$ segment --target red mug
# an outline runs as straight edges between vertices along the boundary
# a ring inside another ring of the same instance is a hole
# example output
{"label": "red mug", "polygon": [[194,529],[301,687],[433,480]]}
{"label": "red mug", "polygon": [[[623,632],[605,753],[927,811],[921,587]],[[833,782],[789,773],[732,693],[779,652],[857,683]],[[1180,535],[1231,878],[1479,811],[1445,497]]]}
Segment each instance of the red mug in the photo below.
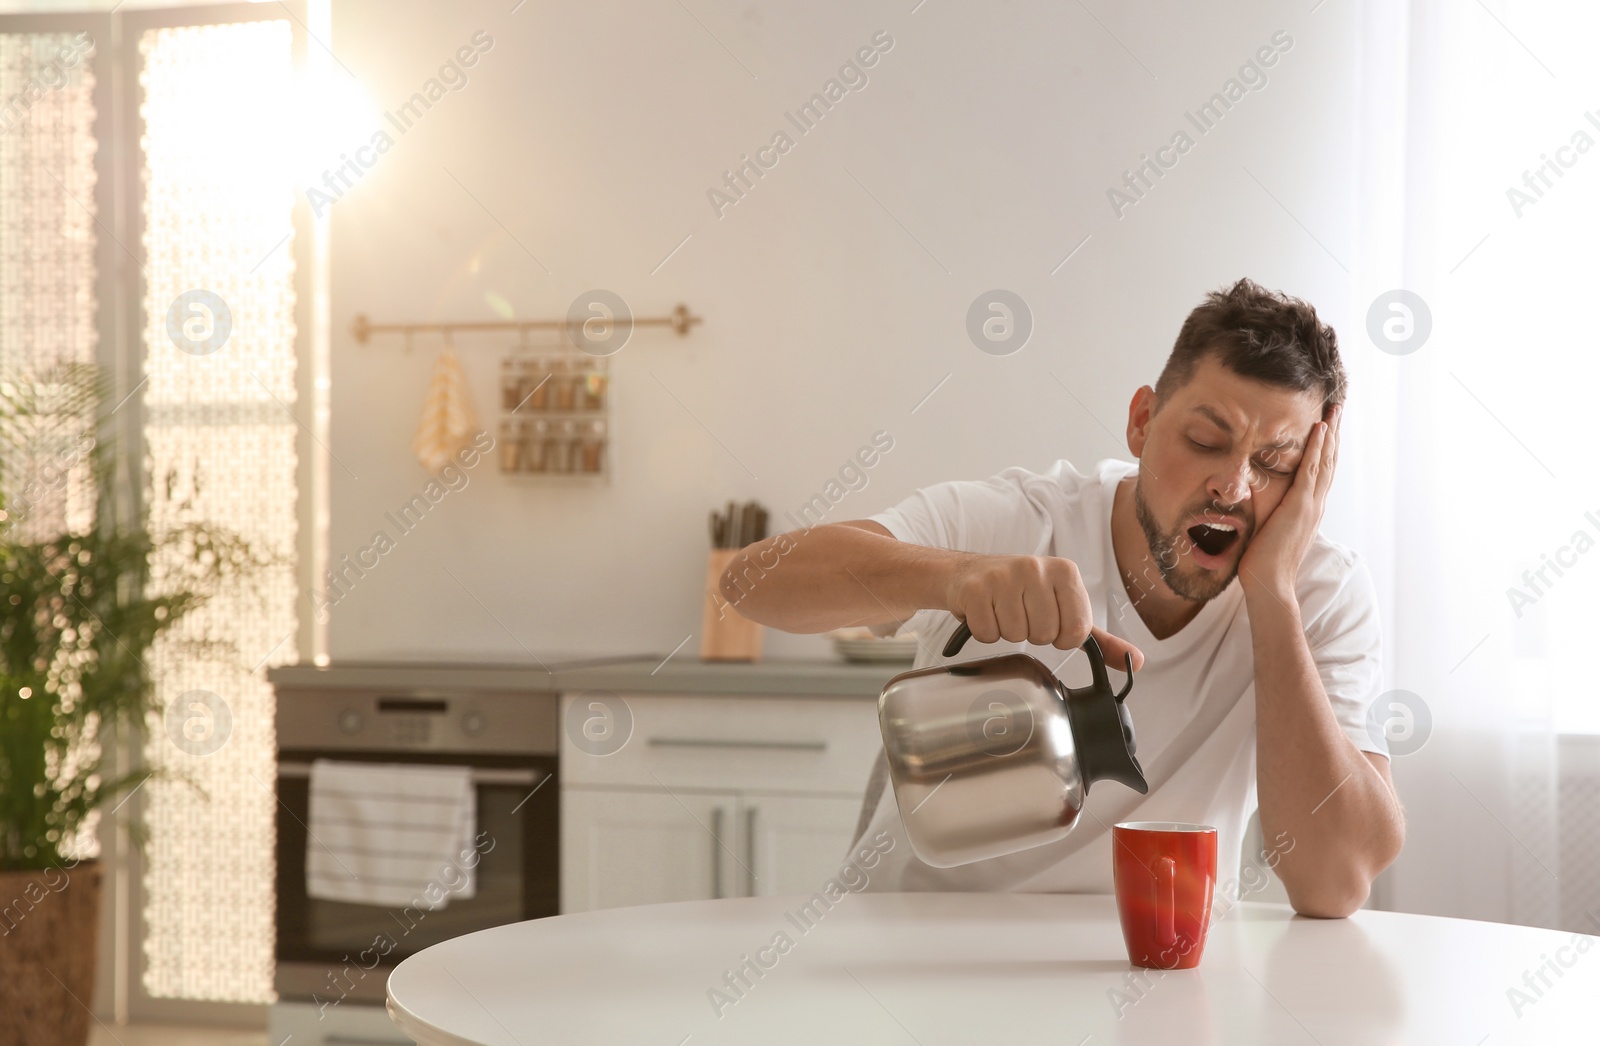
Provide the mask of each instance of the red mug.
{"label": "red mug", "polygon": [[1113,827],[1113,865],[1116,899],[1130,962],[1137,967],[1160,969],[1190,969],[1199,965],[1209,921],[1217,868],[1217,834],[1213,826],[1170,822],[1120,822]]}

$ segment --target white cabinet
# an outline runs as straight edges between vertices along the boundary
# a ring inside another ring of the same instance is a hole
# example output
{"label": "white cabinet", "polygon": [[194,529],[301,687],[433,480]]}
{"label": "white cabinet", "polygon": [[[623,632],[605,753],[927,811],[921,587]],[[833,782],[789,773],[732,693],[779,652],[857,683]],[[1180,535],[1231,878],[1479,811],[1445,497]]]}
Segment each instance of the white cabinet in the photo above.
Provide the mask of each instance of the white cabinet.
{"label": "white cabinet", "polygon": [[860,797],[788,796],[744,796],[741,811],[744,851],[755,877],[744,893],[762,896],[811,894],[819,890],[827,879],[838,874],[851,846],[860,807]]}
{"label": "white cabinet", "polygon": [[562,812],[562,907],[564,912],[728,896],[730,854],[737,853],[735,833],[737,799],[735,795],[671,794],[664,791],[578,789],[568,788],[564,797]]}
{"label": "white cabinet", "polygon": [[838,872],[852,841],[860,799],[823,796],[711,794],[575,788],[563,804],[563,912],[634,905],[727,897],[811,894]]}
{"label": "white cabinet", "polygon": [[[757,895],[811,894],[840,869],[852,841],[864,786],[879,744],[875,700],[859,699],[629,695],[626,743],[602,756],[584,750],[566,738],[562,755],[562,908],[564,912],[673,901]],[[589,714],[570,694],[564,701],[564,716]]]}

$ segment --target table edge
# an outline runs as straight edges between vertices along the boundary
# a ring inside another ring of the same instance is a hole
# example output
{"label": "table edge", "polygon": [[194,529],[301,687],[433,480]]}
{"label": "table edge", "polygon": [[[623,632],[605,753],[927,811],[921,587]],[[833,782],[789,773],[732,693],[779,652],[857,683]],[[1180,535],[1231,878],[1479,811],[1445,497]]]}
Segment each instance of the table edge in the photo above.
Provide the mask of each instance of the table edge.
{"label": "table edge", "polygon": [[386,983],[385,988],[385,1010],[391,1022],[400,1033],[413,1040],[420,1046],[483,1046],[483,1044],[457,1036],[426,1022],[397,1002],[389,992]]}

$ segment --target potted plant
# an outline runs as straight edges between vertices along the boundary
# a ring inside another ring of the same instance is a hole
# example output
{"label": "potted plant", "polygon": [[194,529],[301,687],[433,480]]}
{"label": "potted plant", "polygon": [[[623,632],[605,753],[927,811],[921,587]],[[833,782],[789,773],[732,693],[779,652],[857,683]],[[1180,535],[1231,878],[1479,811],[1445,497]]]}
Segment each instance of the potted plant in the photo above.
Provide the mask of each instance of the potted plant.
{"label": "potted plant", "polygon": [[[143,518],[123,519],[112,500],[110,479],[117,464],[116,442],[95,437],[108,431],[105,383],[93,367],[73,365],[38,375],[0,375],[0,739],[0,1044],[83,1046],[87,1039],[94,979],[101,871],[98,861],[80,859],[93,834],[94,814],[152,776],[145,768],[115,768],[113,742],[155,722],[156,709],[147,658],[151,646],[225,581],[251,566],[250,548],[231,533],[193,521],[153,534]],[[92,520],[75,525],[59,510],[71,482],[94,493]],[[164,567],[159,583],[151,584],[154,561]]]}

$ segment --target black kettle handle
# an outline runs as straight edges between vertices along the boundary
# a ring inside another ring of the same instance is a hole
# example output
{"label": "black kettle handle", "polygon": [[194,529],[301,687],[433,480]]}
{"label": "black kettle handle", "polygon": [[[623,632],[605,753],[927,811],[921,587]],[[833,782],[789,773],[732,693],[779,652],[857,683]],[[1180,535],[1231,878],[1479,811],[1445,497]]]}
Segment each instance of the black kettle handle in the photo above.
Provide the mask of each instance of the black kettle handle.
{"label": "black kettle handle", "polygon": [[948,640],[942,652],[942,656],[947,658],[955,656],[972,636],[970,629],[965,622],[960,622],[957,629]]}
{"label": "black kettle handle", "polygon": [[[1104,656],[1096,639],[1091,633],[1081,647],[1088,653],[1094,686],[1102,691],[1111,692]],[[942,652],[944,658],[954,657],[972,637],[969,626],[965,622],[961,622],[946,644]],[[1131,688],[1133,673],[1131,653],[1126,656],[1126,671],[1127,679],[1121,691],[1113,695],[1118,701],[1123,700]]]}

